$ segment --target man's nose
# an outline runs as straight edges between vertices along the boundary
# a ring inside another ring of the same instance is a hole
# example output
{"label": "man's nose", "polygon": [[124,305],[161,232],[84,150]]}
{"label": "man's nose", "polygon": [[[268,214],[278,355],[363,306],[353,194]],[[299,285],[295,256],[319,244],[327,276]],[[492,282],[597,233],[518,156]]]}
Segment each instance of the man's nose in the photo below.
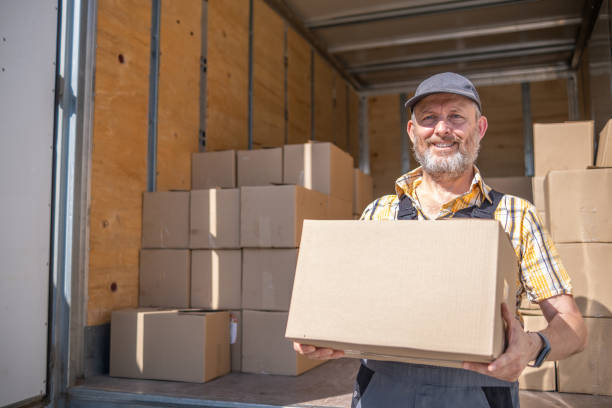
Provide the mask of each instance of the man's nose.
{"label": "man's nose", "polygon": [[450,134],[450,128],[446,122],[445,120],[439,120],[436,124],[434,129],[436,134],[441,135],[446,135]]}

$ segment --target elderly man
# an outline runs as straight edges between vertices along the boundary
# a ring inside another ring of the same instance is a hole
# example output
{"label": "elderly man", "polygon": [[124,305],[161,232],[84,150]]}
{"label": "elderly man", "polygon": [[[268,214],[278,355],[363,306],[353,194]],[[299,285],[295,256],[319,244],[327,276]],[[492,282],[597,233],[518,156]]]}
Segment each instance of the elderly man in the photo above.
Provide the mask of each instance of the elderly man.
{"label": "elderly man", "polygon": [[[530,301],[539,305],[548,323],[547,328],[539,332],[525,332],[519,320],[503,304],[501,312],[507,326],[507,348],[499,358],[489,364],[463,362],[463,369],[369,360],[363,360],[357,377],[352,407],[519,407],[517,380],[527,365],[539,366],[546,360],[560,360],[582,350],[586,343],[586,328],[572,296],[570,281],[553,244],[543,228],[533,205],[523,199],[495,191],[488,187],[474,164],[488,125],[486,117],[481,115],[481,103],[477,91],[468,79],[455,73],[441,73],[428,78],[419,85],[414,96],[406,104],[412,114],[406,128],[413,144],[414,154],[421,166],[399,178],[395,185],[396,194],[379,198],[366,208],[361,218],[368,220],[441,220],[462,217],[498,219],[510,238],[517,257],[522,288],[516,302],[524,293]],[[294,343],[295,350],[314,359],[342,358],[342,351]]]}

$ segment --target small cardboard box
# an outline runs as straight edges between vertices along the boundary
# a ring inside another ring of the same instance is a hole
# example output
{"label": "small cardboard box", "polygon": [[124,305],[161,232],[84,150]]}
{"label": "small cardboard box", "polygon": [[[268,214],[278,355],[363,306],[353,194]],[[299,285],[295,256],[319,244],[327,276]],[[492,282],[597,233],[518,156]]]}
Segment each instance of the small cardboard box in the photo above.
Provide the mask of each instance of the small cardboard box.
{"label": "small cardboard box", "polygon": [[546,202],[546,197],[544,187],[545,177],[543,176],[532,177],[532,196],[533,200],[532,202],[536,208],[540,212],[545,212],[547,207]]}
{"label": "small cardboard box", "polygon": [[349,154],[329,142],[310,142],[312,143],[288,145],[284,145],[283,184],[299,185],[348,201],[353,201],[353,160]]}
{"label": "small cardboard box", "polygon": [[612,119],[610,119],[602,130],[599,135],[597,154],[596,165],[600,167],[612,167]]}
{"label": "small cardboard box", "polygon": [[243,257],[242,308],[255,310],[288,311],[297,260],[297,249],[243,249]]}
{"label": "small cardboard box", "polygon": [[189,249],[182,250],[168,249],[143,249],[140,253],[139,298],[139,306],[144,307],[163,307],[186,308],[190,307],[190,279],[191,258]]}
{"label": "small cardboard box", "polygon": [[142,248],[189,248],[189,192],[144,192],[143,197]]}
{"label": "small cardboard box", "polygon": [[229,372],[230,368],[229,312],[213,312],[146,309],[126,309],[112,312],[111,327],[110,375],[116,377],[193,382],[205,382]]}
{"label": "small cardboard box", "polygon": [[230,345],[231,367],[231,372],[241,372],[242,356],[242,310],[229,310],[230,318]]}
{"label": "small cardboard box", "polygon": [[309,190],[299,186],[262,186],[260,187],[241,187],[241,226],[240,235],[241,247],[261,247],[294,248],[299,246],[303,219],[327,219],[327,196],[317,191]]}
{"label": "small cardboard box", "polygon": [[[556,369],[554,361],[545,361],[542,366],[537,368],[527,366],[519,378],[519,388],[524,390],[545,391],[556,391]],[[539,331],[545,329],[548,324],[544,316],[538,315],[523,315],[524,325],[524,329],[528,331]]]}
{"label": "small cardboard box", "polygon": [[237,152],[237,163],[238,187],[247,186],[258,186],[283,183],[283,150],[281,146],[277,148],[269,148],[253,150],[243,150]]}
{"label": "small cardboard box", "polygon": [[322,360],[312,360],[296,353],[291,342],[284,338],[284,333],[287,322],[287,312],[274,312],[243,310],[243,333],[242,372],[261,374],[290,375],[298,375],[326,362]]}
{"label": "small cardboard box", "polygon": [[196,190],[214,188],[218,187],[223,188],[236,188],[236,153],[233,149],[224,151],[192,153],[192,189]]}
{"label": "small cardboard box", "polygon": [[500,306],[504,301],[514,315],[518,269],[516,256],[508,237],[496,220],[460,220],[412,222],[360,221],[305,221],[295,277],[286,333],[287,338],[308,344],[344,350],[348,357],[403,361],[460,367],[463,361],[490,362],[503,353],[505,336]]}
{"label": "small cardboard box", "polygon": [[191,190],[190,219],[190,249],[207,249],[211,248],[218,249],[222,248],[226,249],[239,248],[240,244],[239,236],[240,226],[240,189],[209,189],[205,190]]}
{"label": "small cardboard box", "polygon": [[533,128],[534,140],[534,156],[535,176],[546,176],[549,171],[558,170],[584,169],[593,164],[593,149],[594,121],[571,122],[547,124],[534,124]]}
{"label": "small cardboard box", "polygon": [[519,197],[533,203],[532,177],[490,177],[485,180],[486,184],[495,190],[499,192]]}
{"label": "small cardboard box", "polygon": [[590,242],[612,242],[612,200],[612,168],[598,169],[558,171],[551,171],[546,178],[545,185],[547,200],[547,224],[555,243]]}
{"label": "small cardboard box", "polygon": [[373,180],[371,176],[364,173],[359,169],[355,167],[354,172],[354,189],[353,210],[353,214],[361,215],[365,209],[373,200]]}
{"label": "small cardboard box", "polygon": [[328,214],[327,219],[334,220],[348,220],[352,219],[352,213],[353,205],[352,201],[348,201],[340,199],[331,196],[327,196],[328,202],[327,206]]}
{"label": "small cardboard box", "polygon": [[561,259],[571,278],[571,283],[573,287],[573,296],[583,316],[588,317],[612,317],[612,243],[569,243],[556,245]]}
{"label": "small cardboard box", "polygon": [[588,334],[588,342],[585,350],[566,359],[558,362],[558,371],[557,375],[559,392],[581,393],[612,396],[612,349],[609,342],[612,337],[612,319],[606,318],[585,318]]}
{"label": "small cardboard box", "polygon": [[214,310],[227,309],[241,309],[241,250],[192,250],[191,279],[191,303],[192,307]]}

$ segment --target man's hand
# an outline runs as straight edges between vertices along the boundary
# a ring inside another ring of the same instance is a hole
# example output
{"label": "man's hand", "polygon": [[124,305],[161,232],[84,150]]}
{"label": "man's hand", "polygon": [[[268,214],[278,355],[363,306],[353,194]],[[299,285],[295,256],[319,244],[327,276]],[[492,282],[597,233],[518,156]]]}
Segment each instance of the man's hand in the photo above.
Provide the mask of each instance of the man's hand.
{"label": "man's hand", "polygon": [[293,342],[293,346],[295,351],[311,359],[321,360],[336,359],[344,357],[344,352],[341,350],[337,350],[329,348],[319,348],[311,345],[307,345],[296,342]]}
{"label": "man's hand", "polygon": [[506,323],[506,336],[508,344],[505,352],[494,361],[489,364],[470,362],[463,362],[463,368],[471,370],[507,381],[512,382],[516,381],[530,361],[534,360],[537,356],[542,346],[541,338],[535,333],[526,333],[523,329],[520,323],[509,311],[507,306],[504,302],[502,305],[502,316]]}

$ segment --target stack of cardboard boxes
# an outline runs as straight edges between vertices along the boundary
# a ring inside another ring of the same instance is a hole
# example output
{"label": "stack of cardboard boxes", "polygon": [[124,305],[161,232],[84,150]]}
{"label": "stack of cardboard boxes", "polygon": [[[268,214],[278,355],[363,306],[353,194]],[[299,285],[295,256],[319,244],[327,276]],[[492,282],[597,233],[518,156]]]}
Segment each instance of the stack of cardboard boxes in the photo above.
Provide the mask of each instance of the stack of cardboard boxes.
{"label": "stack of cardboard boxes", "polygon": [[[284,336],[303,219],[351,219],[353,214],[371,195],[371,179],[352,168],[352,157],[330,143],[308,143],[261,150],[194,153],[192,161],[192,191],[180,191],[145,193],[143,199],[143,237],[140,261],[140,308],[113,312],[111,326],[111,376],[203,382],[232,371],[289,375],[297,375],[319,364],[296,354]],[[359,191],[361,202],[354,204],[354,191]],[[197,336],[189,336],[189,330],[197,332]]]}
{"label": "stack of cardboard boxes", "polygon": [[[606,341],[612,334],[612,279],[609,272],[612,261],[612,219],[609,214],[612,209],[612,153],[609,146],[612,132],[611,120],[600,134],[598,155],[596,166],[592,166],[593,154],[593,122],[571,122],[555,124],[534,124],[535,172],[533,198],[539,209],[544,208],[543,216],[560,255],[562,262],[571,276],[575,299],[584,318],[589,332],[589,341],[586,350],[556,364],[556,386],[555,381],[555,366],[551,363],[537,371],[525,372],[522,385],[530,389],[555,390],[569,392],[612,395],[612,356]],[[527,307],[524,311],[526,328],[530,330],[537,330],[546,327],[546,321],[537,310]]]}

